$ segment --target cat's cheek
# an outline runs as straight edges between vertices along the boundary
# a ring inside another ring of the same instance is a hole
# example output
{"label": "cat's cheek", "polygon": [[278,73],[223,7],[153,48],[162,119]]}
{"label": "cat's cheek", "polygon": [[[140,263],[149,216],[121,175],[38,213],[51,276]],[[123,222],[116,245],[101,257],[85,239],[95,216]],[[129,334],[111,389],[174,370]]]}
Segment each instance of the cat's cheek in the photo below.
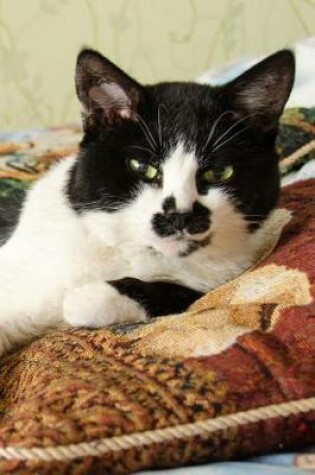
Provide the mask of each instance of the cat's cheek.
{"label": "cat's cheek", "polygon": [[111,285],[101,281],[97,281],[79,287],[66,296],[63,306],[63,312],[64,320],[72,326],[77,327],[99,328],[108,326],[119,323],[144,322],[148,319],[144,308],[137,302],[122,294]]}
{"label": "cat's cheek", "polygon": [[128,228],[128,233],[136,242],[146,246],[150,245],[151,241],[155,238],[155,234],[152,228],[152,217],[157,213],[162,211],[162,195],[161,190],[153,188],[147,185],[141,192],[137,198],[125,211],[124,218]]}

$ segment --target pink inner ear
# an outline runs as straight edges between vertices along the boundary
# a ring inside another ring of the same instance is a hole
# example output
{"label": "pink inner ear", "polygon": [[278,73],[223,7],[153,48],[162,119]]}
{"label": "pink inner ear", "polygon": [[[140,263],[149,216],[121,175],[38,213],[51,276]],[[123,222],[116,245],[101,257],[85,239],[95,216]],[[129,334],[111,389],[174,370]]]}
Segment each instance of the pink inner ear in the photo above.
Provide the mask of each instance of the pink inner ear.
{"label": "pink inner ear", "polygon": [[97,106],[103,109],[107,117],[112,116],[113,114],[122,118],[126,119],[130,118],[132,114],[131,109],[131,100],[123,89],[118,84],[111,82],[108,83],[104,82],[97,86],[92,87],[89,93],[89,96],[92,101],[97,104]]}
{"label": "pink inner ear", "polygon": [[121,117],[125,119],[131,119],[132,116],[131,109],[129,109],[125,108],[125,109],[118,110],[120,111],[118,112]]}

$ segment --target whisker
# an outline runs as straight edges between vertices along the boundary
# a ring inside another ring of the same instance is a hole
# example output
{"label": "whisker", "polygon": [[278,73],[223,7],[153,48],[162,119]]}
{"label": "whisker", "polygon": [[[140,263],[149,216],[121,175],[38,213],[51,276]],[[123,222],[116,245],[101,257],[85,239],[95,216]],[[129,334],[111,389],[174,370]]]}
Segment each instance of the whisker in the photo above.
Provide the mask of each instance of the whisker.
{"label": "whisker", "polygon": [[166,109],[164,105],[165,104],[159,104],[157,114],[157,119],[158,131],[159,143],[160,147],[162,147],[163,141],[162,129],[161,122],[161,110],[163,107],[165,111]]}
{"label": "whisker", "polygon": [[144,147],[135,145],[131,145],[124,148],[127,148],[136,149],[144,151],[150,154],[151,156],[153,152],[155,154],[152,149],[151,149]]}
{"label": "whisker", "polygon": [[155,152],[157,151],[158,147],[153,135],[148,126],[142,117],[136,112],[135,113],[135,114],[139,121],[139,125],[145,136],[148,142]]}
{"label": "whisker", "polygon": [[116,209],[118,210],[123,206],[127,204],[125,201],[112,200],[108,196],[92,201],[85,201],[77,202],[76,204],[80,206],[86,206],[88,207],[93,206],[93,211],[104,211],[104,207],[107,207],[111,209]]}
{"label": "whisker", "polygon": [[258,114],[256,113],[252,113],[254,114],[251,114],[241,118],[237,121],[228,129],[214,142],[213,147],[215,148],[226,135],[233,130],[236,126],[240,124],[246,120]]}
{"label": "whisker", "polygon": [[234,134],[230,137],[228,137],[225,141],[221,142],[213,149],[212,150],[213,153],[220,149],[220,148],[228,143],[236,137],[242,133],[243,133],[251,127],[248,125]]}
{"label": "whisker", "polygon": [[211,128],[207,139],[205,144],[202,149],[202,153],[203,153],[210,142],[213,136],[217,126],[219,122],[225,115],[230,114],[236,114],[235,111],[229,110],[226,111],[220,114],[220,116],[216,119]]}

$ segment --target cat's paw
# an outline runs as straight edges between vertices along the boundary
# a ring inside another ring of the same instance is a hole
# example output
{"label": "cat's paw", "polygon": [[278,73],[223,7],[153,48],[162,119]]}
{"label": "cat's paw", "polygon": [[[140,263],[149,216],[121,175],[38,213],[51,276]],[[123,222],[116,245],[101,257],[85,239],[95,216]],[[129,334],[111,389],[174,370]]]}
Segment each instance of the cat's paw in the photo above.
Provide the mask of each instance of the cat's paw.
{"label": "cat's paw", "polygon": [[98,328],[118,323],[145,322],[147,318],[145,310],[139,303],[120,293],[112,286],[104,282],[94,282],[78,287],[65,298],[63,306],[63,313],[65,321],[71,325],[77,327],[83,327]]}

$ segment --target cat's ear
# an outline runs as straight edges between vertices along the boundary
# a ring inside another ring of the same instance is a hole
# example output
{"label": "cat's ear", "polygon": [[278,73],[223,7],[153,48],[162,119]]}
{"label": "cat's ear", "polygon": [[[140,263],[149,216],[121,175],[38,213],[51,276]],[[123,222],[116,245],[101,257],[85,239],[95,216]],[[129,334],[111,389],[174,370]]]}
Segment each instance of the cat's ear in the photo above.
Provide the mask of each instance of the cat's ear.
{"label": "cat's ear", "polygon": [[84,49],[78,56],[77,60],[75,78],[77,95],[83,107],[83,120],[85,128],[97,125],[109,125],[126,120],[136,120],[136,111],[141,98],[142,90],[140,85],[110,61],[99,53],[89,49]]}
{"label": "cat's ear", "polygon": [[247,117],[249,121],[255,128],[267,131],[274,129],[277,125],[286,103],[288,99],[293,85],[295,72],[295,59],[293,53],[289,50],[281,50],[265,59],[257,64],[227,85],[227,90],[230,104],[234,111],[242,116]]}

